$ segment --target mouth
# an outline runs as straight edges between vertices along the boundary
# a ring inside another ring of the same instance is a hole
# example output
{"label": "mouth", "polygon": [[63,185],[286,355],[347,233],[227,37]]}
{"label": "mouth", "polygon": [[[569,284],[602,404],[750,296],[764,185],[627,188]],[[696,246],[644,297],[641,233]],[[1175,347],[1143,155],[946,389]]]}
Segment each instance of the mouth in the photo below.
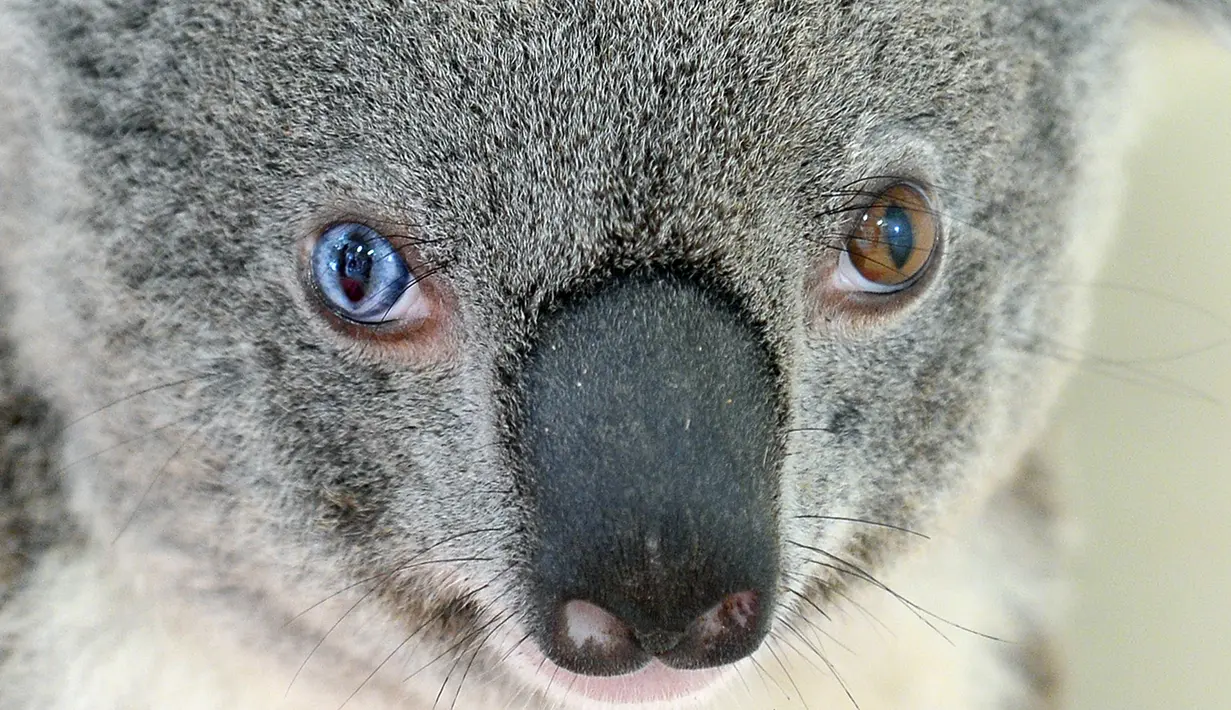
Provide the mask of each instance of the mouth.
{"label": "mouth", "polygon": [[725,674],[721,668],[711,668],[699,670],[681,670],[673,668],[657,660],[652,660],[637,670],[617,676],[592,676],[575,673],[559,666],[537,651],[524,650],[519,653],[522,662],[531,669],[536,679],[550,694],[563,693],[610,705],[641,705],[674,701],[696,695],[717,685]]}

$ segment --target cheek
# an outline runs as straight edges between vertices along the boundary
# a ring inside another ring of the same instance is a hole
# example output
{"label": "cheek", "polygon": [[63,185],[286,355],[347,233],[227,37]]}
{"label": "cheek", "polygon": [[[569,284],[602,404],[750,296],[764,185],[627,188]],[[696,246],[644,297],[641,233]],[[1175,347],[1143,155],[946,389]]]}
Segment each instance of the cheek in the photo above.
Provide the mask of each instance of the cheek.
{"label": "cheek", "polygon": [[[870,489],[906,481],[932,479],[953,462],[968,455],[983,425],[979,413],[987,408],[989,387],[986,342],[978,328],[957,329],[952,337],[943,334],[944,326],[924,317],[915,329],[903,327],[899,334],[889,333],[885,338],[853,344],[835,339],[817,340],[815,355],[800,367],[796,429],[790,445],[797,458],[814,463],[813,481],[831,486],[843,496],[865,484]],[[936,330],[934,338],[923,329]]]}

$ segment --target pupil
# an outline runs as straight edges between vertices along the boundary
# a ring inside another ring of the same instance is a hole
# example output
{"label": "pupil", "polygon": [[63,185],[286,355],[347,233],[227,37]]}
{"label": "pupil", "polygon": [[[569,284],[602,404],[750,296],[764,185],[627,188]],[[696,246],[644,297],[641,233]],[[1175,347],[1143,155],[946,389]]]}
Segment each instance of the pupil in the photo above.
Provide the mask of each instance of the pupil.
{"label": "pupil", "polygon": [[341,263],[339,268],[340,284],[344,293],[352,303],[358,303],[366,296],[372,267],[372,258],[373,252],[365,243],[351,239],[341,250]]}
{"label": "pupil", "polygon": [[904,208],[895,206],[887,208],[883,219],[881,223],[882,239],[888,250],[895,267],[899,270],[903,269],[909,261],[915,248],[915,243],[910,216]]}

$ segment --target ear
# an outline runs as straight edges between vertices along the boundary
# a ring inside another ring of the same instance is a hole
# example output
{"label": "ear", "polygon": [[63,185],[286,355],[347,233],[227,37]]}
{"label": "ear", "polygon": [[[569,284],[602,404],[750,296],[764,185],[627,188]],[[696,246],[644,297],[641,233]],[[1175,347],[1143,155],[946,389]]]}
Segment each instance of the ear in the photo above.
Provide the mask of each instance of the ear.
{"label": "ear", "polygon": [[1226,48],[1231,49],[1231,0],[1153,0],[1153,4],[1167,14],[1198,26],[1214,34]]}

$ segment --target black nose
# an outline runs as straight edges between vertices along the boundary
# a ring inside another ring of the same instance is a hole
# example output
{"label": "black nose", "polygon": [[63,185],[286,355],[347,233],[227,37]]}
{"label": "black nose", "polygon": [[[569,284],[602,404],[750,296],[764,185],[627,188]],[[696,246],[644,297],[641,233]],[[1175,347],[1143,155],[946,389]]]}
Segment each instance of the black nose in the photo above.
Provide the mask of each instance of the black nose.
{"label": "black nose", "polygon": [[574,298],[544,317],[542,330],[528,357],[523,384],[523,434],[537,545],[530,572],[537,622],[536,637],[549,659],[570,670],[595,676],[632,672],[653,657],[678,668],[704,668],[732,662],[753,652],[766,634],[777,576],[777,504],[779,392],[772,359],[755,325],[735,303],[691,281],[665,276],[622,278],[589,296]]}

